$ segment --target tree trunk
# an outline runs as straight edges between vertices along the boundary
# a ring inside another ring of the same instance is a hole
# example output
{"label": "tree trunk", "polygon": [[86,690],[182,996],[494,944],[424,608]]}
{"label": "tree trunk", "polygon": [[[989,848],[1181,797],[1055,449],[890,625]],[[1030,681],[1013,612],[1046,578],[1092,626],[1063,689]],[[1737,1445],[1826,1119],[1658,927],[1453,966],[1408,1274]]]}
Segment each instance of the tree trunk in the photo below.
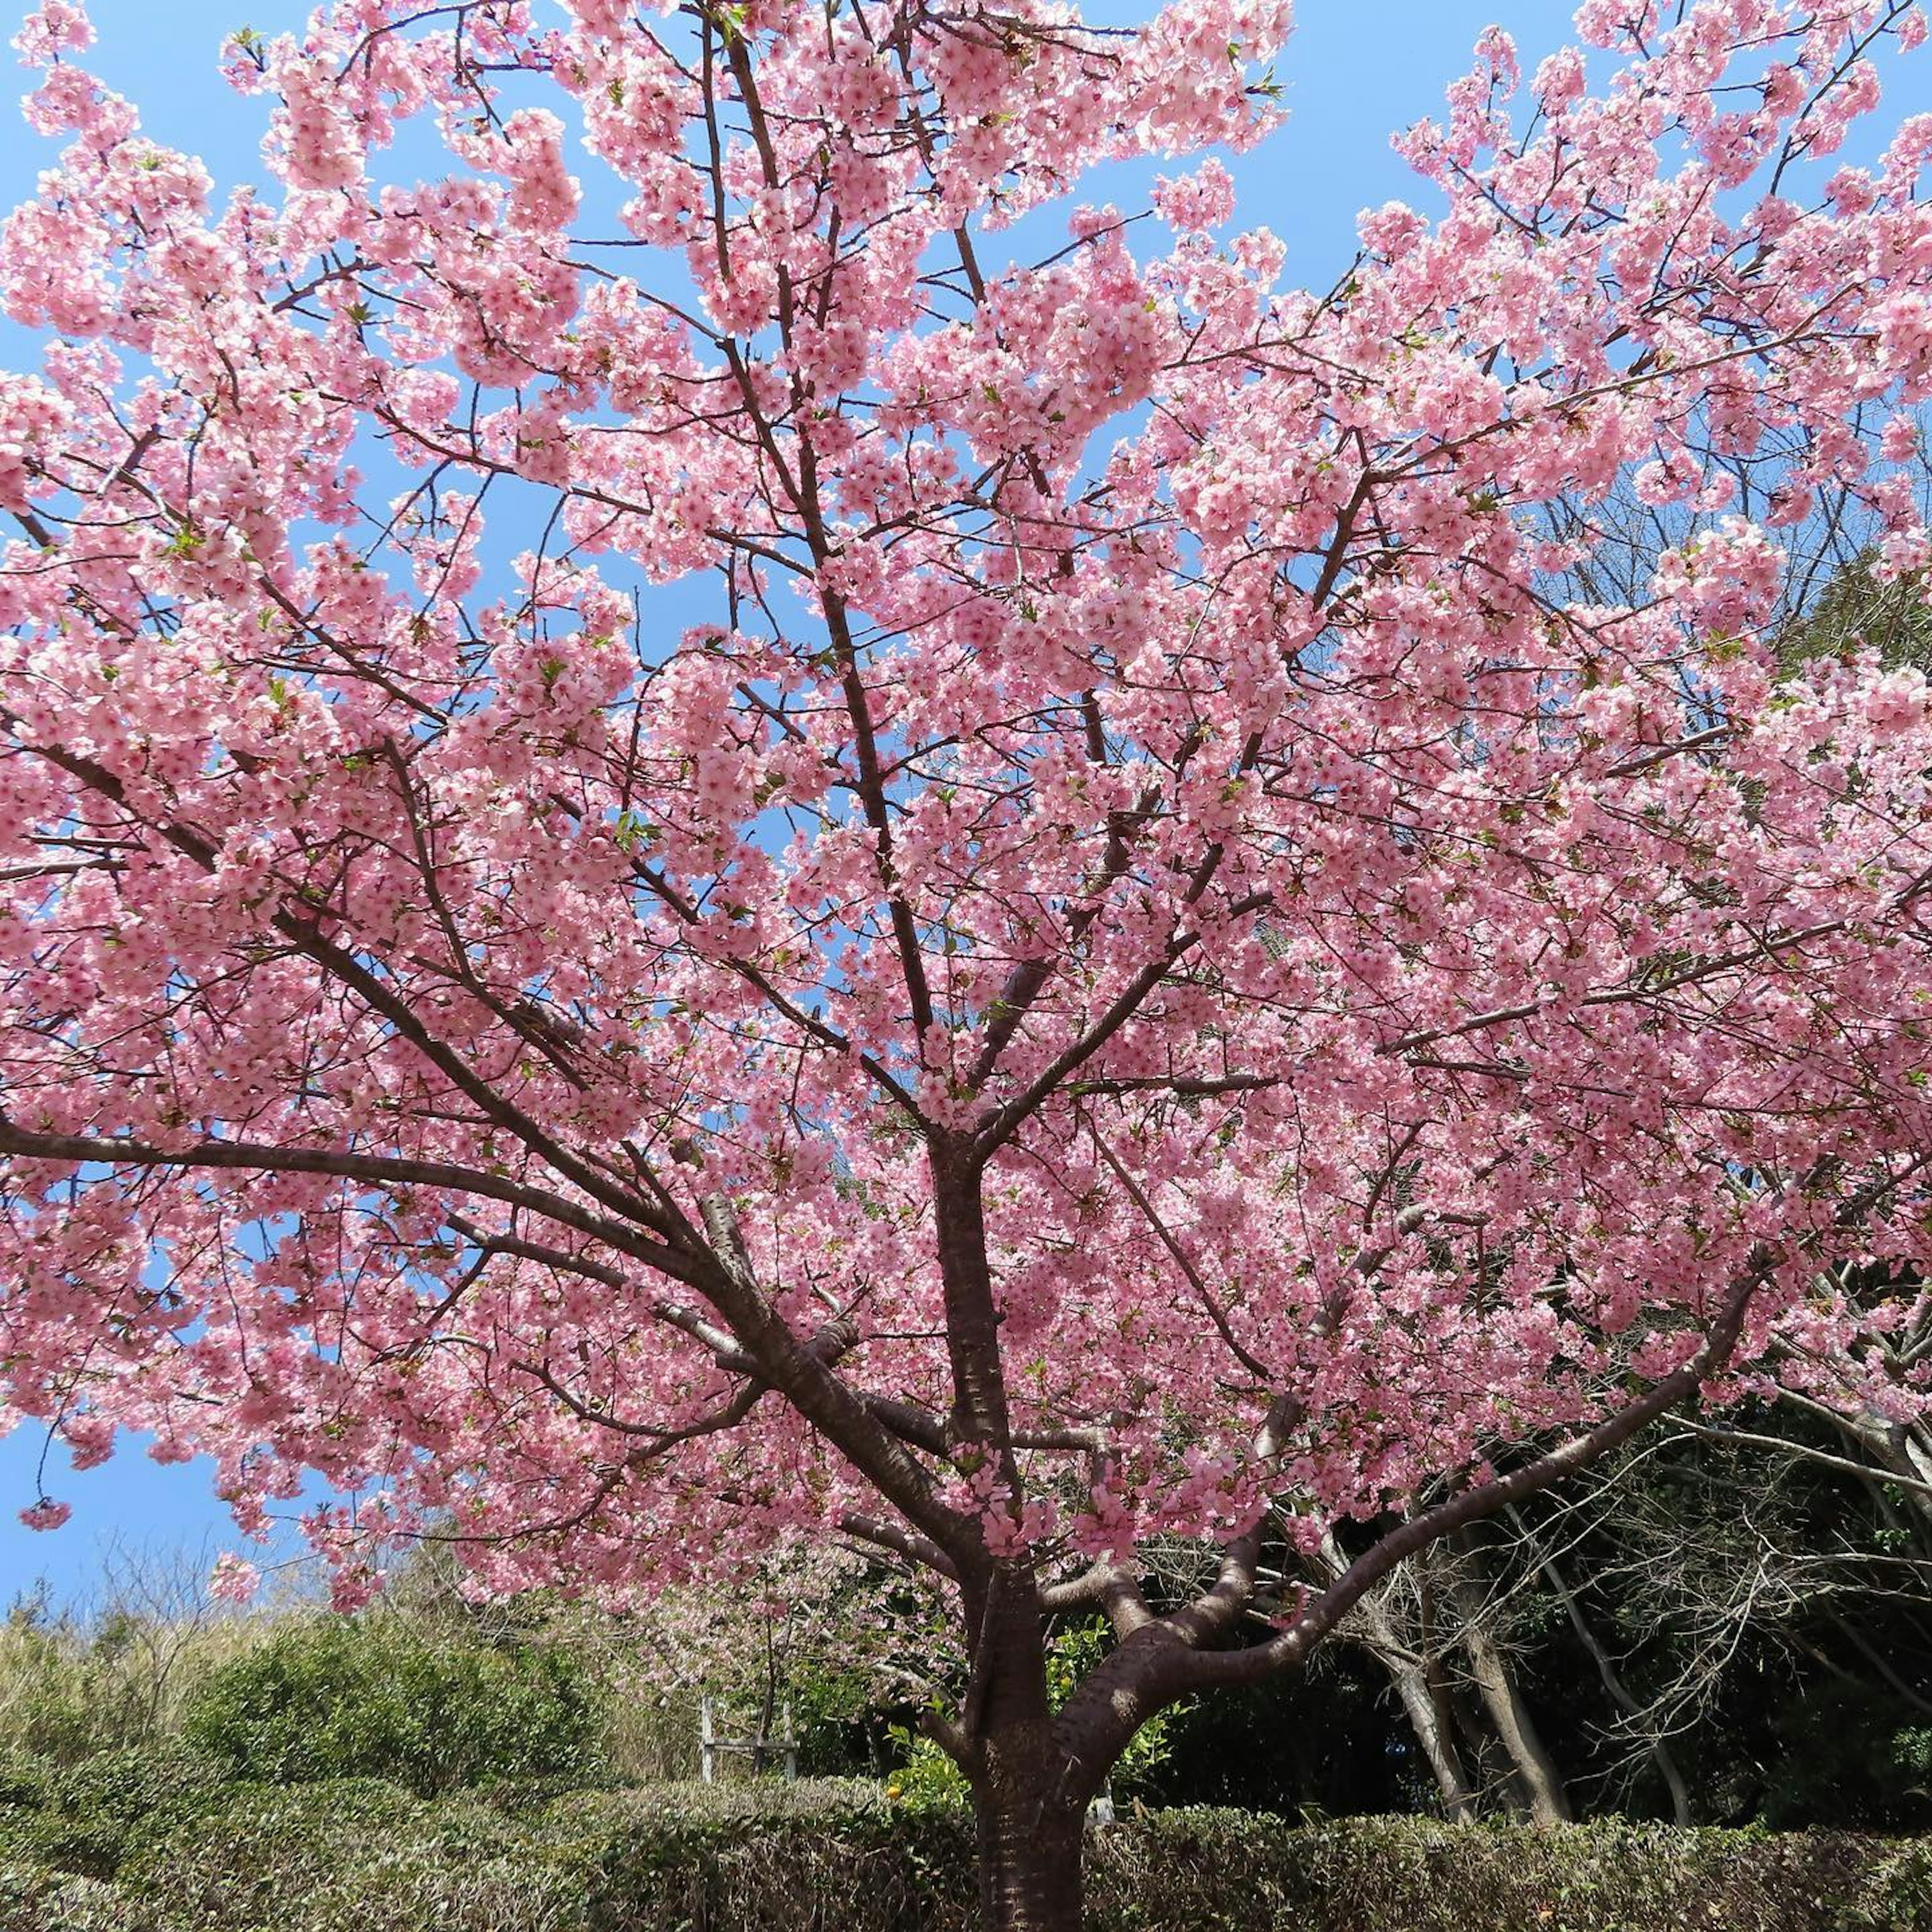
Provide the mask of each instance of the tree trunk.
{"label": "tree trunk", "polygon": [[1932,1483],[1932,1456],[1918,1430],[1902,1424],[1885,1422],[1876,1418],[1860,1418],[1841,1426],[1904,1486],[1894,1492],[1895,1502],[1910,1518],[1922,1554],[1932,1547],[1932,1497],[1925,1486]]}
{"label": "tree trunk", "polygon": [[1476,1698],[1464,1671],[1445,1692],[1456,1736],[1461,1739],[1461,1757],[1472,1774],[1472,1786],[1480,1814],[1498,1813],[1514,1818],[1528,1818],[1528,1807],[1505,1744],[1482,1703]]}
{"label": "tree trunk", "polygon": [[1538,1824],[1548,1825],[1570,1822],[1572,1815],[1560,1774],[1540,1739],[1527,1706],[1519,1694],[1509,1662],[1491,1627],[1488,1591],[1480,1545],[1474,1531],[1463,1531],[1447,1541],[1456,1558],[1450,1570],[1450,1596],[1462,1624],[1459,1636],[1470,1666],[1469,1673],[1485,1712],[1510,1761],[1510,1779],[1522,1807]]}
{"label": "tree trunk", "polygon": [[1559,1773],[1542,1743],[1527,1708],[1519,1696],[1507,1661],[1483,1620],[1480,1601],[1472,1595],[1467,1599],[1472,1615],[1463,1636],[1472,1677],[1484,1708],[1510,1759],[1514,1778],[1529,1815],[1540,1825],[1570,1822],[1571,1814]]}
{"label": "tree trunk", "polygon": [[[1356,1612],[1363,1633],[1360,1642],[1386,1672],[1403,1707],[1411,1729],[1437,1784],[1444,1816],[1454,1822],[1467,1822],[1476,1816],[1474,1793],[1456,1750],[1447,1700],[1430,1666],[1396,1630],[1384,1594],[1373,1592],[1363,1599]],[[1346,1563],[1331,1532],[1324,1536],[1316,1559],[1317,1572],[1331,1584],[1345,1572]]]}
{"label": "tree trunk", "polygon": [[1452,1822],[1466,1822],[1476,1815],[1475,1797],[1455,1746],[1450,1718],[1424,1669],[1411,1660],[1378,1652],[1378,1656],[1397,1692],[1412,1730],[1437,1783],[1444,1816]]}
{"label": "tree trunk", "polygon": [[982,1932],[1081,1932],[1084,1826],[1088,1801],[1110,1765],[1096,1763],[1087,1778],[1058,1738],[1046,1684],[1045,1633],[1030,1574],[998,1568],[983,1579],[969,1579],[963,1593],[970,1632],[970,1676],[962,1716],[965,1768],[973,1786],[977,1828]]}
{"label": "tree trunk", "polygon": [[1069,1812],[1047,1792],[982,1790],[976,1794],[980,1901],[983,1932],[1082,1932],[1084,1814]]}

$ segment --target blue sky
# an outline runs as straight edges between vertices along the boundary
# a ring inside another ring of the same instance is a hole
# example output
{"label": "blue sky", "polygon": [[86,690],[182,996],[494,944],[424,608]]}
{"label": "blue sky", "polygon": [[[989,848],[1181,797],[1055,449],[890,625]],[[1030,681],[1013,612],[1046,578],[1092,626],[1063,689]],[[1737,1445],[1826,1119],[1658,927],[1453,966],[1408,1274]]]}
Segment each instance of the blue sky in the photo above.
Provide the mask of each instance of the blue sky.
{"label": "blue sky", "polygon": [[[1549,0],[1300,0],[1297,32],[1276,69],[1290,118],[1278,136],[1235,164],[1243,221],[1270,226],[1288,244],[1287,277],[1302,284],[1325,288],[1353,253],[1356,212],[1394,197],[1429,201],[1388,145],[1390,133],[1438,109],[1444,85],[1465,68],[1476,35],[1493,20],[1517,35],[1526,70],[1564,38],[1569,9]],[[58,1449],[47,1456],[44,1486],[38,1472],[45,1436],[31,1424],[0,1442],[0,1603],[43,1576],[60,1598],[87,1594],[106,1538],[195,1545],[212,1534],[218,1546],[235,1540],[203,1464],[160,1467],[130,1444],[104,1468],[75,1473]],[[266,106],[230,94],[215,69],[222,37],[244,22],[266,35],[299,26],[304,0],[93,0],[99,40],[88,64],[140,107],[146,131],[159,142],[200,154],[220,188],[260,173],[256,151]],[[0,208],[26,198],[55,152],[0,106],[0,125],[20,130],[0,139]],[[74,1507],[73,1520],[60,1532],[38,1534],[20,1526],[15,1515],[44,1488]],[[1151,166],[1110,175],[1088,198],[1144,206]],[[1932,76],[1918,62],[1904,76],[1918,98],[1888,102],[1885,121],[1932,106]],[[32,366],[32,343],[0,323],[0,368]],[[1147,14],[1138,0],[1103,0],[1089,17],[1124,24]]]}

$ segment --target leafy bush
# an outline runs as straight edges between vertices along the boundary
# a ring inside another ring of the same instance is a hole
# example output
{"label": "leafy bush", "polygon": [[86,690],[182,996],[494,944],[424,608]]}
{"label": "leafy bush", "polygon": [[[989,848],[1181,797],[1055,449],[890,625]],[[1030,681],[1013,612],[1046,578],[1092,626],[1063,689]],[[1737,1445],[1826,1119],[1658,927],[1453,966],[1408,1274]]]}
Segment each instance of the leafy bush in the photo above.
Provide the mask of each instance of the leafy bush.
{"label": "leafy bush", "polygon": [[50,1777],[46,1766],[38,1760],[22,1752],[0,1750],[0,1810],[12,1808],[38,1808],[46,1802]]}
{"label": "leafy bush", "polygon": [[202,1810],[219,1802],[230,1772],[223,1760],[178,1742],[98,1752],[51,1778],[46,1790],[52,1807],[70,1815],[107,1818],[127,1822]]}
{"label": "leafy bush", "polygon": [[956,1762],[935,1741],[904,1726],[895,1724],[888,1727],[888,1740],[902,1757],[902,1765],[888,1776],[884,1785],[887,1798],[914,1814],[962,1808],[970,1802],[970,1786]]}
{"label": "leafy bush", "polygon": [[[515,1786],[428,1801],[377,1780],[338,1780],[298,1786],[195,1785],[188,1760],[174,1772],[194,1796],[149,1821],[127,1822],[112,1885],[78,1876],[50,1841],[26,1846],[0,1814],[0,1932],[974,1932],[973,1826],[958,1807],[910,1816],[874,1784],[836,1782],[583,1791],[560,1798]],[[1748,1927],[1754,1932],[1888,1932],[1932,1922],[1932,1845],[1832,1833],[1694,1831],[1619,1823],[1541,1831],[1374,1817],[1302,1829],[1265,1815],[1198,1808],[1136,1814],[1089,1840],[1090,1932],[1249,1932],[1272,1925],[1318,1925],[1324,1932],[1679,1932],[1679,1928]],[[88,1787],[103,1805],[124,1808],[144,1784],[131,1765]]]}
{"label": "leafy bush", "polygon": [[[1095,1617],[1069,1622],[1053,1637],[1047,1656],[1048,1694],[1057,1710],[1101,1664],[1115,1642],[1105,1619]],[[1144,1723],[1130,1740],[1112,1774],[1111,1784],[1117,1792],[1129,1795],[1144,1786],[1150,1775],[1165,1763],[1172,1750],[1174,1724],[1192,1709],[1192,1700],[1162,1710]]]}
{"label": "leafy bush", "polygon": [[956,1856],[940,1883],[902,1842],[903,1828],[872,1786],[827,1784],[722,1787],[674,1786],[627,1793],[592,1792],[526,1804],[511,1787],[429,1802],[371,1780],[282,1788],[238,1786],[225,1810],[188,1827],[168,1842],[144,1844],[121,1870],[122,1891],[156,1916],[155,1932],[684,1932],[695,1924],[718,1931],[738,1923],[842,1929],[844,1891],[860,1870],[872,1899],[856,1924],[868,1928],[920,1925],[933,1900],[970,1896],[969,1832],[955,1831]]}
{"label": "leafy bush", "polygon": [[361,1776],[388,1778],[426,1795],[494,1778],[586,1779],[598,1772],[602,1717],[595,1687],[585,1669],[566,1654],[548,1648],[435,1641],[412,1626],[380,1618],[352,1620],[320,1618],[285,1624],[257,1650],[212,1675],[190,1700],[183,1728],[188,1741],[225,1760],[236,1776],[279,1784]]}
{"label": "leafy bush", "polygon": [[0,1812],[0,1852],[73,1874],[104,1879],[114,1876],[134,1844],[167,1835],[188,1820],[222,1808],[229,1796],[221,1763],[178,1744],[98,1751],[73,1767],[41,1780],[38,1798],[23,1801]]}
{"label": "leafy bush", "polygon": [[59,1872],[10,1865],[0,1854],[0,1932],[166,1932],[155,1918],[134,1905],[111,1886]]}

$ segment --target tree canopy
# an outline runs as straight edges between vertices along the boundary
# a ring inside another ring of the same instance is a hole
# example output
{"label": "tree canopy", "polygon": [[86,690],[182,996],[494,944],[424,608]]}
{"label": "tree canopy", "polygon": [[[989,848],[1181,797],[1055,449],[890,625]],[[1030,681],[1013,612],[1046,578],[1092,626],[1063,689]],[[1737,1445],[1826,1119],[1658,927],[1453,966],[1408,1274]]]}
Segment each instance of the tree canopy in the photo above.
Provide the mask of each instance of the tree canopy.
{"label": "tree canopy", "polygon": [[[1885,1341],[1919,1317],[1926,1249],[1930,728],[1924,676],[1867,647],[1780,660],[1776,644],[1818,519],[1854,528],[1887,595],[1923,598],[1926,466],[1915,407],[1932,387],[1932,116],[1834,160],[1924,20],[1889,0],[1586,0],[1580,40],[1526,78],[1503,32],[1404,146],[1437,215],[1391,203],[1362,218],[1360,255],[1324,293],[1285,285],[1279,239],[1237,226],[1224,146],[1266,135],[1286,0],[1179,0],[1129,33],[1042,3],[620,5],[333,0],[298,34],[236,36],[228,71],[266,104],[274,190],[226,196],[86,71],[84,10],[48,0],[23,32],[34,124],[67,145],[0,238],[0,299],[46,348],[0,395],[0,505],[18,525],[2,573],[0,1379],[84,1462],[139,1428],[168,1456],[210,1450],[244,1529],[317,1472],[356,1497],[308,1518],[353,1605],[396,1538],[451,1537],[487,1592],[557,1582],[620,1603],[803,1532],[858,1540],[938,1575],[956,1602],[972,1676],[938,1732],[981,1803],[988,1915],[1010,1926],[1070,1924],[1080,1813],[1139,1724],[1179,1697],[1293,1666],[1403,1558],[1601,1459],[1676,1404],[1778,1385],[1861,1415],[1917,1417],[1932,1368]],[[1008,260],[1000,238],[1107,161],[1187,156],[1153,193],[1158,230],[1079,206],[1043,260]],[[1054,1713],[1046,1700],[1042,1619],[1084,1604],[1109,1614],[1119,1645]],[[1138,1551],[1177,1537],[1213,1550],[1219,1577],[1186,1601],[1143,1589]],[[1340,1556],[1325,1589],[1270,1593],[1258,1571],[1266,1537]],[[1655,512],[1621,592],[1585,589],[1629,500]],[[668,635],[650,591],[702,575],[712,619]]]}

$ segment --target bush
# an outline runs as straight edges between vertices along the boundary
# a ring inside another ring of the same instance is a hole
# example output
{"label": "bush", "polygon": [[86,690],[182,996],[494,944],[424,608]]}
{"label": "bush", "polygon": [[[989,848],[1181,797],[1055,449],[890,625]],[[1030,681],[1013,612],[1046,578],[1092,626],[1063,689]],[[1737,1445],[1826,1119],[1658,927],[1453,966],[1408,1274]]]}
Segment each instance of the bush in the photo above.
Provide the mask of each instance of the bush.
{"label": "bush", "polygon": [[228,1766],[218,1757],[181,1743],[165,1744],[100,1751],[51,1778],[46,1790],[52,1807],[68,1814],[128,1822],[202,1812],[220,1803],[229,1777]]}
{"label": "bush", "polygon": [[114,1888],[94,1881],[52,1871],[8,1865],[0,1856],[0,1932],[168,1932],[150,1914],[134,1906]]}
{"label": "bush", "polygon": [[[13,1841],[0,1813],[0,1932],[974,1932],[973,1826],[959,1809],[909,1814],[872,1784],[835,1782],[580,1792],[560,1798],[512,1786],[429,1801],[376,1780],[287,1787],[184,1786],[202,1795],[158,1820],[128,1825],[115,1885],[85,1884]],[[1371,1817],[1304,1829],[1264,1815],[1198,1808],[1134,1816],[1089,1840],[1090,1932],[1250,1932],[1272,1925],[1318,1925],[1324,1932],[1661,1932],[1749,1927],[1752,1932],[1890,1932],[1932,1923],[1932,1846],[1826,1832],[1785,1835],[1616,1823],[1542,1831]],[[116,1808],[142,1786],[131,1770],[93,1788]]]}
{"label": "bush", "polygon": [[99,1751],[62,1773],[42,1780],[38,1798],[0,1810],[0,1853],[58,1870],[100,1879],[112,1878],[137,1842],[166,1836],[190,1819],[220,1809],[230,1795],[220,1762],[176,1744]]}
{"label": "bush", "polygon": [[1154,1814],[1101,1840],[1090,1887],[1094,1925],[1111,1932],[1248,1932],[1258,1925],[1313,1923],[1326,1932],[1682,1932],[1708,1927],[1714,1932],[1898,1932],[1932,1923],[1932,1850],[1918,1840],[1891,1840],[1838,1832],[1777,1834],[1756,1830],[1688,1829],[1618,1820],[1549,1830],[1526,1826],[1457,1826],[1414,1817],[1361,1818],[1304,1828],[1250,1814],[1201,1809]]}
{"label": "bush", "polygon": [[888,1740],[902,1760],[899,1768],[888,1775],[884,1786],[887,1798],[910,1814],[964,1808],[970,1804],[970,1783],[953,1760],[934,1739],[896,1724],[888,1728]]}
{"label": "bush", "polygon": [[212,1674],[190,1700],[183,1729],[188,1742],[224,1760],[235,1776],[280,1784],[364,1776],[390,1779],[425,1796],[492,1778],[587,1780],[598,1772],[603,1716],[592,1678],[580,1665],[560,1651],[520,1645],[494,1648],[470,1641],[440,1642],[401,1622],[322,1618],[286,1624],[256,1651]]}
{"label": "bush", "polygon": [[0,1750],[0,1810],[16,1808],[36,1809],[46,1802],[50,1788],[50,1773],[44,1762],[22,1752]]}

